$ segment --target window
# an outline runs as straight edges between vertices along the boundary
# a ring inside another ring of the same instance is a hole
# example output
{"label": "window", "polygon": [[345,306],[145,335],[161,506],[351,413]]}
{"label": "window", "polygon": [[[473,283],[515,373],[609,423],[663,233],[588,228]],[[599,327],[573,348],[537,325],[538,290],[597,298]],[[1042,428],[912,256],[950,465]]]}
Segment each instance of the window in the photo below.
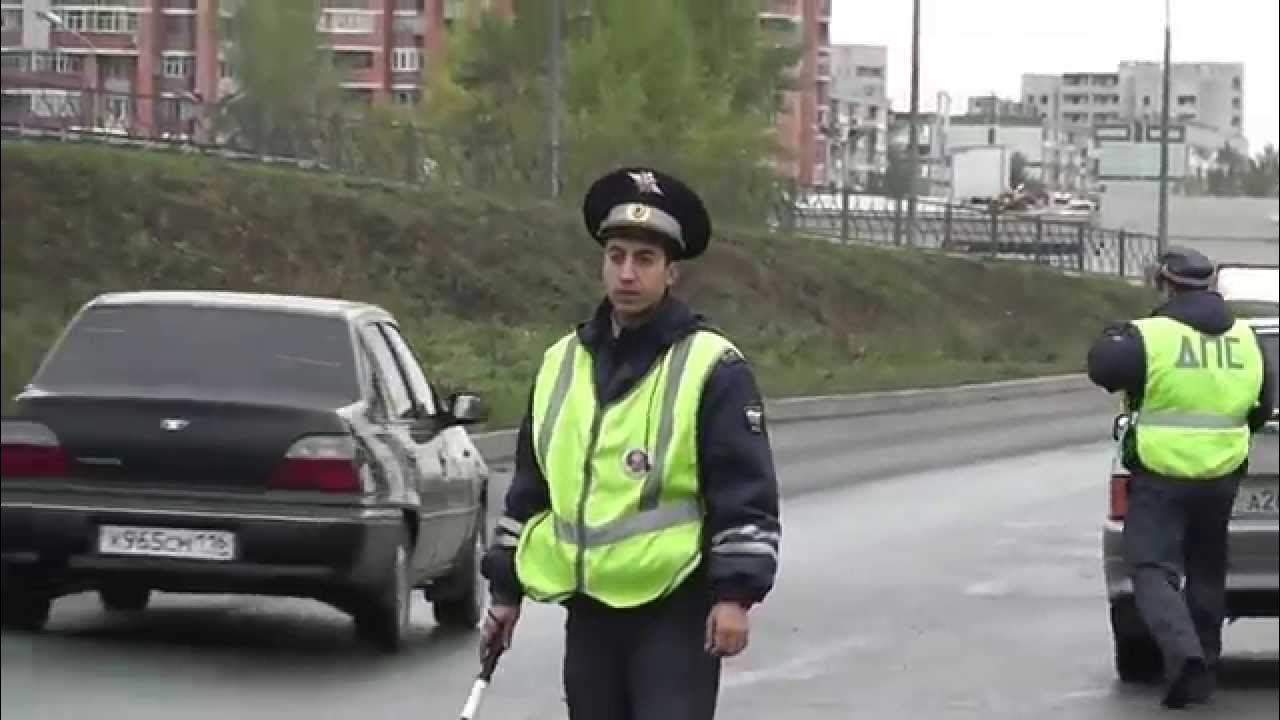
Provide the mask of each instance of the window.
{"label": "window", "polygon": [[863,78],[883,78],[883,67],[862,66],[858,66],[855,71],[855,76]]}
{"label": "window", "polygon": [[54,56],[54,71],[61,74],[79,74],[83,72],[85,65],[85,58],[82,56],[59,53]]}
{"label": "window", "polygon": [[351,51],[339,51],[334,53],[333,60],[336,67],[349,70],[361,70],[368,69],[373,67],[373,56],[371,52]]}
{"label": "window", "polygon": [[13,52],[5,51],[0,57],[0,66],[7,70],[26,71],[30,69],[31,57],[27,52]]}
{"label": "window", "polygon": [[93,307],[76,320],[35,380],[37,387],[57,392],[94,394],[145,391],[156,393],[175,392],[190,397],[296,403],[319,407],[342,407],[359,399],[350,330],[344,320],[250,309],[154,305]]}
{"label": "window", "polygon": [[1143,97],[1143,107],[1149,107],[1152,101],[1151,96],[1147,95]]}
{"label": "window", "polygon": [[388,414],[391,419],[406,419],[412,416],[414,410],[412,395],[393,353],[386,340],[374,325],[367,325],[361,332],[366,347],[373,357],[379,384],[386,398]]}
{"label": "window", "polygon": [[1178,106],[1195,106],[1197,102],[1197,99],[1195,95],[1179,95],[1176,102]]}
{"label": "window", "polygon": [[879,109],[877,105],[870,105],[868,108],[867,115],[868,119],[873,121],[878,119],[878,111]]}
{"label": "window", "polygon": [[171,15],[165,17],[165,30],[166,38],[172,43],[190,44],[194,41],[196,24],[194,16],[175,16]]}
{"label": "window", "polygon": [[99,62],[102,68],[102,72],[105,77],[118,80],[130,80],[133,76],[133,64],[131,60],[127,58],[100,58]]}
{"label": "window", "polygon": [[398,15],[393,17],[392,31],[396,34],[421,34],[423,27],[423,23],[420,16],[406,16]]}
{"label": "window", "polygon": [[23,27],[23,11],[20,9],[4,9],[0,15],[0,30],[7,31],[21,31]]}
{"label": "window", "polygon": [[392,70],[395,72],[415,72],[421,70],[422,60],[422,52],[417,48],[394,48],[392,54]]}
{"label": "window", "polygon": [[68,10],[62,16],[65,27],[69,30],[83,31],[88,28],[85,11],[79,10]]}
{"label": "window", "polygon": [[1043,104],[1048,104],[1049,100],[1048,96],[1046,95],[1041,95],[1040,98],[1040,103]]}
{"label": "window", "polygon": [[1233,78],[1232,85],[1232,89],[1239,91],[1242,87],[1241,77],[1237,76]]}
{"label": "window", "polygon": [[1026,100],[1027,104],[1031,105],[1035,103],[1035,99],[1034,95],[1028,95]]}
{"label": "window", "polygon": [[1239,97],[1234,97],[1232,100],[1232,109],[1241,109],[1242,105],[1242,99]]}
{"label": "window", "polygon": [[996,128],[988,128],[987,133],[987,145],[996,145]]}
{"label": "window", "polygon": [[1232,127],[1236,128],[1240,128],[1242,125],[1242,118],[1239,116],[1234,116],[1232,119]]}
{"label": "window", "polygon": [[382,323],[380,327],[392,347],[406,374],[414,396],[428,415],[435,415],[436,407],[434,394],[421,367],[419,360],[400,333],[397,327],[388,323]]}
{"label": "window", "polygon": [[393,92],[392,99],[395,104],[405,106],[416,105],[418,101],[418,91],[414,90],[398,90]]}
{"label": "window", "polygon": [[358,12],[344,12],[326,11],[321,15],[317,27],[318,32],[325,32],[345,34],[366,34],[374,32],[374,15]]}
{"label": "window", "polygon": [[183,78],[188,77],[192,74],[194,66],[194,58],[189,56],[165,56],[163,60],[163,73],[165,77],[174,78]]}

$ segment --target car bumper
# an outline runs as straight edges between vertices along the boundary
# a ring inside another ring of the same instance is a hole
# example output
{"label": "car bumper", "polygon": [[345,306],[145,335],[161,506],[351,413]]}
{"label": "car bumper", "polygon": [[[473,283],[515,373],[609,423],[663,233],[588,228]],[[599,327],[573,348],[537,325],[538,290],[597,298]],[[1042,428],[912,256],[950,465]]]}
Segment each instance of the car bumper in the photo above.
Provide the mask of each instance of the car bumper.
{"label": "car bumper", "polygon": [[[1273,522],[1233,522],[1229,531],[1228,571],[1226,581],[1228,617],[1277,617],[1280,612],[1280,524]],[[1108,597],[1113,600],[1132,598],[1133,590],[1130,565],[1124,560],[1123,543],[1123,522],[1107,521],[1103,528],[1104,575]]]}
{"label": "car bumper", "polygon": [[[4,497],[0,502],[0,554],[8,574],[35,577],[58,592],[70,592],[118,580],[162,590],[189,592],[239,592],[273,594],[320,594],[324,591],[363,587],[376,583],[393,554],[403,521],[400,508],[317,505],[282,507],[280,503],[260,504],[240,502],[210,503],[199,509],[156,501],[107,502]],[[236,534],[236,552],[231,560],[200,560],[99,553],[97,544],[100,525],[115,525],[225,531]]]}

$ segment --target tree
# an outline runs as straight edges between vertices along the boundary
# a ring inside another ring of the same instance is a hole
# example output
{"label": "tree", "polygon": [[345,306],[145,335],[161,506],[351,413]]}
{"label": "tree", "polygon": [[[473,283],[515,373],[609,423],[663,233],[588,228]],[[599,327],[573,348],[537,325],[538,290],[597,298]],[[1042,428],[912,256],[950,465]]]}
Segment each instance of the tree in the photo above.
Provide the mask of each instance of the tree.
{"label": "tree", "polygon": [[1267,145],[1262,151],[1249,161],[1248,171],[1243,182],[1243,194],[1255,197],[1275,197],[1280,196],[1280,158],[1274,145]]}
{"label": "tree", "polygon": [[1229,145],[1224,145],[1216,154],[1216,166],[1204,174],[1204,188],[1210,195],[1229,196],[1276,197],[1280,192],[1280,159],[1274,146],[1269,145],[1252,158],[1246,157]]}
{"label": "tree", "polygon": [[[755,3],[744,0],[655,0],[639,3],[622,0],[579,0],[568,3],[563,46],[561,113],[563,145],[561,178],[570,198],[606,169],[625,163],[653,163],[684,176],[701,191],[714,213],[762,212],[775,188],[770,162],[779,153],[772,125],[780,90],[787,87],[785,68],[794,62],[795,50],[762,45]],[[430,76],[424,120],[448,142],[460,171],[470,168],[470,180],[490,185],[507,175],[540,188],[547,175],[547,0],[517,1],[514,21],[483,17],[449,43],[448,60]]]}
{"label": "tree", "polygon": [[337,113],[341,103],[341,93],[330,52],[322,48],[316,27],[317,13],[315,0],[272,0],[268,2],[241,2],[227,24],[226,34],[231,41],[228,61],[239,90],[222,102],[222,121],[239,145],[260,153],[309,158],[322,157],[326,148],[334,148],[344,126]]}
{"label": "tree", "polygon": [[1027,182],[1026,164],[1027,165],[1026,157],[1020,152],[1014,152],[1010,161],[1010,169],[1009,188],[1016,188],[1023,185]]}
{"label": "tree", "polygon": [[745,3],[714,2],[690,3],[679,0],[654,0],[644,3],[598,0],[591,5],[590,25],[567,48],[565,85],[566,135],[573,142],[566,154],[566,187],[580,188],[607,168],[627,163],[652,163],[687,177],[697,187],[716,215],[737,214],[745,217],[761,213],[775,190],[769,162],[778,156],[771,115],[780,78],[761,79],[770,62],[758,47],[760,39],[757,16],[744,10]]}
{"label": "tree", "polygon": [[870,183],[872,192],[895,198],[905,198],[910,191],[912,183],[912,174],[909,154],[906,147],[895,144],[890,144],[887,154],[886,173],[879,175],[873,176]]}

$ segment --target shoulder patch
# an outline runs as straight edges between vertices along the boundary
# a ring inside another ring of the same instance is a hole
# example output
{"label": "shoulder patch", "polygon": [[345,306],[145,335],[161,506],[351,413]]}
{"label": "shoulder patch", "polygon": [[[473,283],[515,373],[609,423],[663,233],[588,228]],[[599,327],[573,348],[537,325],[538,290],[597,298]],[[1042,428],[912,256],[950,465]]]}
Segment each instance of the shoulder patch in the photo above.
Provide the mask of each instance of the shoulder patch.
{"label": "shoulder patch", "polygon": [[748,430],[754,434],[762,434],[765,420],[763,404],[753,403],[744,406],[744,418],[746,422]]}
{"label": "shoulder patch", "polygon": [[720,358],[719,363],[726,365],[735,365],[745,362],[744,356],[735,348],[731,346],[724,350]]}

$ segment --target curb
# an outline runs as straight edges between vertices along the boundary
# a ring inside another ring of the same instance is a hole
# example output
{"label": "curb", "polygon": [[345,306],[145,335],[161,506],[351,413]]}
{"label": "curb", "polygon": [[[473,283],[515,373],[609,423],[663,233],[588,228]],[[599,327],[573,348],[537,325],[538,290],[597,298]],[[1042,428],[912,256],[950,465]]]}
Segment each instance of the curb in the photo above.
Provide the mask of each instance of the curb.
{"label": "curb", "polygon": [[[1011,400],[1029,396],[1061,394],[1090,389],[1094,387],[1084,374],[1071,374],[947,387],[880,391],[854,394],[766,399],[766,415],[771,423],[782,424],[852,417],[915,412],[946,407],[954,407]],[[483,458],[490,464],[510,461],[514,455],[516,430],[508,429],[471,435],[472,440]]]}

